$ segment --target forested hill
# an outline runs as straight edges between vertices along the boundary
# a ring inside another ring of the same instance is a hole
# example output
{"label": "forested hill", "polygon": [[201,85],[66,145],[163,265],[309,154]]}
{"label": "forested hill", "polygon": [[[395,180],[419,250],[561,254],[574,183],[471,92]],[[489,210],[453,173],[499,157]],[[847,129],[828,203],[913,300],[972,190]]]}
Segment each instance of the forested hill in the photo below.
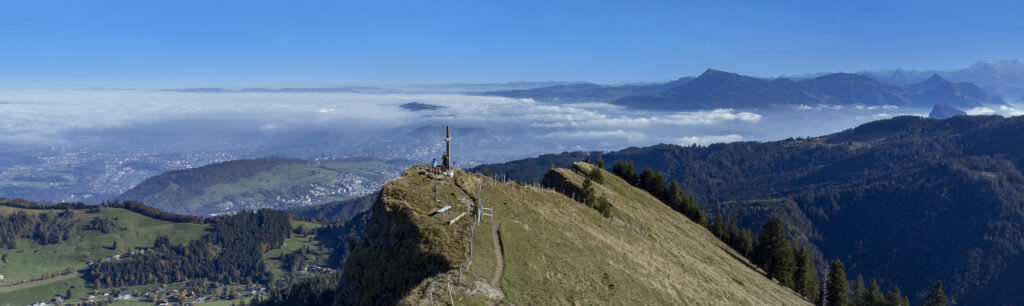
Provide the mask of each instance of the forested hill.
{"label": "forested hill", "polygon": [[[703,208],[713,211],[720,209],[740,222],[742,227],[757,228],[772,216],[782,217],[792,235],[816,245],[828,259],[837,258],[847,263],[852,276],[859,273],[881,278],[883,285],[897,283],[915,300],[920,300],[937,279],[942,281],[952,301],[967,305],[1022,304],[1024,297],[1015,285],[1024,282],[1024,236],[1024,178],[1021,174],[1024,158],[1024,117],[960,116],[944,120],[915,117],[901,117],[873,122],[833,135],[763,143],[751,142],[686,147],[667,145],[628,149],[601,155],[608,167],[621,160],[632,160],[639,169],[650,167],[663,173],[667,179],[679,181],[684,191],[695,196]],[[561,166],[590,154],[565,153],[546,157],[541,163],[534,159],[480,167],[475,170],[513,174],[513,179],[538,180],[528,168]]]}
{"label": "forested hill", "polygon": [[274,296],[304,287],[300,284],[331,279],[345,258],[347,244],[361,236],[362,222],[336,223],[304,221],[280,211],[265,209],[209,218],[166,213],[136,202],[110,202],[100,205],[61,203],[50,205],[0,198],[0,276],[0,305],[23,305],[45,302],[92,305],[117,303],[140,304],[190,304],[194,302],[215,302],[225,305],[242,303],[262,291],[261,296]]}
{"label": "forested hill", "polygon": [[[239,160],[209,165],[197,168],[172,171],[152,177],[121,195],[118,200],[142,202],[164,211],[201,216],[232,213],[245,209],[270,208],[284,210],[346,200],[375,192],[378,187],[398,174],[401,168],[393,163],[364,159],[353,159],[317,162],[296,159],[274,158]],[[335,214],[341,221],[366,209],[367,204],[351,209],[343,209]]]}

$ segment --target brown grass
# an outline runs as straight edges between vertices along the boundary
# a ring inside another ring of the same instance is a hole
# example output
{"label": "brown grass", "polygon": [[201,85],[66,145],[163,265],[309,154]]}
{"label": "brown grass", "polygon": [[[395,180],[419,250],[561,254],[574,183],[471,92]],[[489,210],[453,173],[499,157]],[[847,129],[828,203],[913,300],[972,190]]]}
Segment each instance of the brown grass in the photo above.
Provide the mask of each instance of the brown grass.
{"label": "brown grass", "polygon": [[[608,198],[614,205],[612,218],[605,218],[596,211],[553,191],[519,185],[495,183],[479,176],[461,172],[438,187],[440,202],[434,202],[431,180],[418,174],[422,167],[413,167],[400,178],[382,188],[382,200],[373,208],[393,219],[409,218],[415,224],[400,230],[416,230],[423,235],[415,238],[417,252],[438,256],[448,263],[448,269],[431,274],[387,275],[390,279],[413,276],[408,282],[416,283],[391,294],[403,296],[397,302],[404,304],[426,304],[432,295],[435,303],[448,302],[447,280],[450,275],[457,304],[496,304],[509,303],[522,305],[659,304],[684,305],[795,305],[808,304],[793,292],[766,278],[748,262],[704,229],[642,191],[629,185],[610,173],[605,173],[605,183],[597,186],[598,193]],[[494,207],[494,221],[485,219],[475,233],[472,267],[462,275],[462,286],[457,286],[459,267],[464,267],[468,256],[468,234],[473,218],[466,217],[449,227],[427,214],[444,205],[463,210],[459,197],[475,197],[475,187],[484,183],[481,196],[485,206]],[[492,222],[501,222],[501,237],[504,250],[504,269],[500,287],[506,295],[505,300],[488,299],[472,289],[474,280],[486,283],[495,275],[496,256],[491,231]],[[346,268],[386,265],[378,260],[393,255],[394,251],[382,246],[366,247],[363,256],[353,256]],[[555,174],[567,183],[580,186],[584,178],[567,169],[557,169]],[[428,294],[428,285],[436,282],[436,289]],[[590,164],[577,164],[582,169],[589,170]],[[356,273],[351,276],[365,276],[369,273]]]}

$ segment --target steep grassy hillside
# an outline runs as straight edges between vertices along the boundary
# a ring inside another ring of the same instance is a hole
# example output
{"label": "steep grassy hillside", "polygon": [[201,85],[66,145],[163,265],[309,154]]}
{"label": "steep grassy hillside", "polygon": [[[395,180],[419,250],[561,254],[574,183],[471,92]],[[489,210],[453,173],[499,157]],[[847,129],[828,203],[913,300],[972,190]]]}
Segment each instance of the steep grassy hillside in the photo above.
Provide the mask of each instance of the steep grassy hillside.
{"label": "steep grassy hillside", "polygon": [[[429,301],[448,302],[448,285],[452,286],[452,295],[458,304],[480,304],[495,302],[525,305],[542,304],[663,304],[798,305],[807,303],[790,290],[766,278],[746,260],[722,243],[701,226],[690,221],[646,193],[605,172],[607,182],[597,187],[598,193],[608,198],[614,205],[610,219],[554,190],[501,182],[459,171],[453,179],[439,179],[435,201],[434,179],[424,174],[425,166],[415,166],[382,188],[379,199],[373,207],[366,240],[355,248],[347,261],[338,296],[339,302],[359,304],[385,303],[424,304]],[[494,218],[484,217],[476,227],[470,214],[448,226],[447,219],[470,211],[478,199],[493,209]],[[558,169],[549,176],[561,178],[556,188],[562,190],[581,185],[583,178],[566,169]],[[453,206],[445,217],[430,216],[431,212],[447,205]]]}
{"label": "steep grassy hillside", "polygon": [[265,158],[266,159],[241,160],[215,164],[193,169],[171,171],[148,179],[119,197],[120,200],[142,202],[164,211],[202,216],[231,213],[244,209],[269,208],[286,209],[343,200],[370,193],[387,180],[397,175],[400,169],[387,163],[373,160],[350,160],[319,163],[293,159]]}
{"label": "steep grassy hillside", "polygon": [[[639,170],[648,167],[663,172],[668,180],[678,181],[685,192],[696,197],[704,209],[712,213],[720,210],[744,227],[758,229],[771,217],[783,218],[794,241],[815,244],[826,257],[844,260],[850,276],[859,274],[879,278],[882,288],[897,284],[918,303],[939,279],[952,301],[969,305],[1024,304],[1024,297],[1009,285],[1024,281],[1018,267],[1024,266],[1024,239],[1020,234],[1024,229],[1024,140],[1024,117],[962,116],[939,120],[908,116],[873,122],[836,134],[771,142],[747,142],[684,147],[672,145],[632,148],[601,155],[609,168],[617,161],[631,160]],[[583,154],[563,154],[478,168],[508,174],[511,178],[538,181],[536,173],[553,165],[562,166],[583,158]]]}

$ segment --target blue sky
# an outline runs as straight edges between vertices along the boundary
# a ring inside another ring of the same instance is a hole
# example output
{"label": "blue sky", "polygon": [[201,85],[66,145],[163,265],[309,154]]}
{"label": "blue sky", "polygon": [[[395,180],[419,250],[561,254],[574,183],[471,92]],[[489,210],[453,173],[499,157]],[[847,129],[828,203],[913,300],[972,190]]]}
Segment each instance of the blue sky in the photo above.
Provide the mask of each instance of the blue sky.
{"label": "blue sky", "polygon": [[255,86],[341,84],[540,81],[589,81],[606,83],[665,80],[698,74],[708,67],[760,76],[825,71],[854,71],[883,68],[942,69],[965,67],[979,59],[1024,58],[1024,4],[1013,2],[877,1],[706,1],[700,4],[666,1],[135,1],[0,1],[0,85],[70,84],[84,86],[148,85],[159,86]]}

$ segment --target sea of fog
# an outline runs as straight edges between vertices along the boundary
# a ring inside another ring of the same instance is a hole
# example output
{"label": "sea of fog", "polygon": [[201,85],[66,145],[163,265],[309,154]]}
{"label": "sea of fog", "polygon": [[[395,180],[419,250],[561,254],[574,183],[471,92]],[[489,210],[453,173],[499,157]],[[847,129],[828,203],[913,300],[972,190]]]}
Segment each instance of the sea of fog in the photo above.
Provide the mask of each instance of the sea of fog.
{"label": "sea of fog", "polygon": [[[633,110],[602,102],[580,103],[547,103],[530,100],[470,95],[439,91],[431,93],[365,93],[235,92],[202,93],[171,91],[118,90],[0,91],[0,197],[52,201],[76,201],[97,202],[111,199],[145,179],[169,170],[189,168],[235,159],[274,156],[319,160],[367,157],[395,162],[397,166],[427,162],[443,153],[444,126],[451,126],[456,167],[466,167],[564,151],[605,151],[664,143],[686,145],[744,141],[767,141],[795,137],[817,136],[841,131],[866,122],[901,115],[925,116],[929,109],[909,109],[892,106],[797,105],[752,109],[713,109],[683,112],[656,112]],[[1021,115],[1015,108],[995,107],[969,110],[971,114]],[[401,105],[413,102],[441,107],[433,110],[409,110]]]}
{"label": "sea of fog", "polygon": [[[653,112],[632,110],[602,102],[562,104],[537,102],[532,100],[453,94],[281,93],[190,93],[169,91],[109,90],[64,90],[60,91],[0,91],[0,143],[15,147],[61,146],[99,150],[144,150],[197,151],[244,150],[258,156],[263,149],[269,154],[283,147],[316,149],[337,152],[373,152],[367,148],[356,148],[372,143],[386,143],[386,147],[400,147],[404,140],[412,144],[440,143],[442,139],[418,139],[433,134],[411,133],[422,127],[454,126],[456,137],[462,128],[475,130],[470,148],[463,156],[482,155],[511,158],[570,150],[611,150],[664,143],[705,145],[718,142],[777,140],[790,137],[815,136],[839,131],[870,121],[900,115],[926,115],[928,109],[905,109],[892,106],[877,107],[859,106],[805,105],[758,110],[716,109],[686,112]],[[411,111],[400,106],[412,102],[442,106],[437,110]],[[1009,111],[986,109],[975,113],[996,113]]]}

